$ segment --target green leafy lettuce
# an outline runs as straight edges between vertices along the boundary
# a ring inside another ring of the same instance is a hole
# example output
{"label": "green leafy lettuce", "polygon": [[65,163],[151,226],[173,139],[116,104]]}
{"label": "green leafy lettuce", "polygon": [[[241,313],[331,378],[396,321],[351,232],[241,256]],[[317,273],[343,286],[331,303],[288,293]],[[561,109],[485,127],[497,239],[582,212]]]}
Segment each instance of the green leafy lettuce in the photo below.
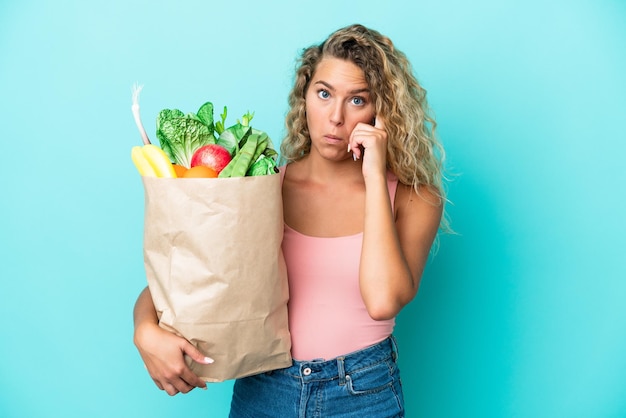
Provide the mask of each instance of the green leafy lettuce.
{"label": "green leafy lettuce", "polygon": [[177,109],[165,109],[160,112],[157,117],[157,127],[156,134],[162,148],[169,157],[172,162],[183,166],[189,168],[193,152],[204,145],[217,143],[214,132],[215,129],[213,121],[213,103],[207,102],[201,106],[196,114],[192,113],[185,114],[181,111]]}

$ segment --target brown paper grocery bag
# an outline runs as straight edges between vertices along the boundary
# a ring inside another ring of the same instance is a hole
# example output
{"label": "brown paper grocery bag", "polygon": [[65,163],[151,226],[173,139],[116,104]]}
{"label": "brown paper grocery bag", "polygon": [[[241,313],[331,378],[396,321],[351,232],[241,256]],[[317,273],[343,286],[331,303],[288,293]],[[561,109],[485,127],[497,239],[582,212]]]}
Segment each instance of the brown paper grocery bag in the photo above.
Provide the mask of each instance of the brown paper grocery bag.
{"label": "brown paper grocery bag", "polygon": [[205,381],[217,382],[290,366],[292,361],[290,353],[291,344],[287,318],[288,284],[281,246],[283,231],[282,201],[280,175],[272,175],[234,178],[163,178],[143,177],[145,197],[144,256],[148,284],[162,327],[187,339],[206,355],[216,360],[212,365],[202,365],[187,359],[192,370]]}

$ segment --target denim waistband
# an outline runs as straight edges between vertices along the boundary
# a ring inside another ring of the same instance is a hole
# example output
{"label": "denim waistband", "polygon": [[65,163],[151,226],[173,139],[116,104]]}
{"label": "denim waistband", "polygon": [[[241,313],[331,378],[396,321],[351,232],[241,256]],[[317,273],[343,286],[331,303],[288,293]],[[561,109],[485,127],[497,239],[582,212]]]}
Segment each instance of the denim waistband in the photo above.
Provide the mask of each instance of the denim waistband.
{"label": "denim waistband", "polygon": [[274,371],[276,373],[282,373],[306,382],[337,379],[344,380],[346,375],[367,367],[389,360],[396,361],[398,352],[396,342],[394,336],[389,336],[382,341],[371,346],[351,353],[328,360],[315,360],[305,361],[293,360],[293,365],[287,368]]}

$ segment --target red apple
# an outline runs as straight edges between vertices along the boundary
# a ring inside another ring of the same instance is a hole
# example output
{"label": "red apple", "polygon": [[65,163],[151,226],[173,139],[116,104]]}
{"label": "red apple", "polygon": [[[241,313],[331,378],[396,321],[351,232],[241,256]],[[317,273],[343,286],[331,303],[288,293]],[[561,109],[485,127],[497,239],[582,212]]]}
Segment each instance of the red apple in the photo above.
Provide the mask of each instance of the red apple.
{"label": "red apple", "polygon": [[197,149],[192,156],[191,163],[190,162],[191,167],[199,166],[200,165],[208,167],[214,170],[218,174],[231,160],[232,158],[228,150],[220,145],[214,144],[208,144]]}

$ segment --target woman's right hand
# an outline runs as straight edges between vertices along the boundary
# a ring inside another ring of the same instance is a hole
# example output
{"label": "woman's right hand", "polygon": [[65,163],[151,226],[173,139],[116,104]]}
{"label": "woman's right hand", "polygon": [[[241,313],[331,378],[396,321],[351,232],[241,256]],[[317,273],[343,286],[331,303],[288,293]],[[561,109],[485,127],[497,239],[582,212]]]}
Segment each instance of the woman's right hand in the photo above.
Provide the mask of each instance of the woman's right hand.
{"label": "woman's right hand", "polygon": [[159,388],[165,391],[171,396],[181,393],[187,393],[196,387],[207,389],[206,383],[195,374],[186,364],[184,355],[201,364],[211,364],[213,360],[205,356],[194,346],[185,339],[163,329],[157,324],[147,322],[139,325],[135,328],[134,342],[151,377]]}
{"label": "woman's right hand", "polygon": [[204,364],[209,364],[214,361],[202,354],[198,349],[185,339],[161,328],[158,324],[158,319],[152,299],[150,290],[147,286],[140,294],[135,304],[134,311],[134,321],[135,325],[134,342],[150,375],[158,387],[172,396],[180,392],[187,393],[195,387],[206,389],[206,383],[191,371],[185,361],[185,355],[189,356],[193,361]]}

